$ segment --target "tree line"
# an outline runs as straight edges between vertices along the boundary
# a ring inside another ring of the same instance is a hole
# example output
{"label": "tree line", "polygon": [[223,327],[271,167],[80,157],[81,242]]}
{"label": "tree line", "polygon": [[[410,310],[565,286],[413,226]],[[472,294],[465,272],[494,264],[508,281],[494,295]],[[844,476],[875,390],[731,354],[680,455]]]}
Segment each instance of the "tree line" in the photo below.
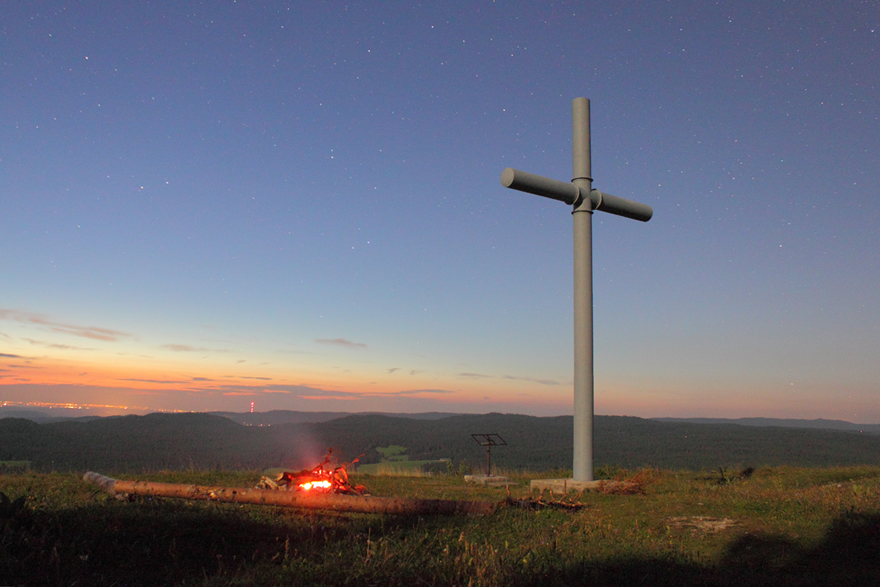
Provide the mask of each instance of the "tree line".
{"label": "tree line", "polygon": [[[485,449],[472,439],[471,434],[499,434],[508,444],[492,449],[492,463],[501,469],[545,471],[572,467],[573,417],[539,417],[505,414],[461,415],[424,419],[378,415],[351,415],[320,422],[294,422],[265,426],[245,426],[217,415],[191,413],[99,418],[85,422],[73,421],[38,424],[22,418],[0,418],[0,461],[28,461],[33,471],[95,471],[113,473],[190,469],[257,470],[280,467],[290,471],[317,466],[331,448],[338,462],[378,463],[383,455],[376,449],[393,445],[405,446],[411,460],[447,459],[480,470],[485,464]],[[644,467],[690,470],[787,465],[824,467],[863,464],[880,465],[880,436],[841,431],[672,422],[617,416],[597,416],[594,421],[594,465],[632,469]]]}

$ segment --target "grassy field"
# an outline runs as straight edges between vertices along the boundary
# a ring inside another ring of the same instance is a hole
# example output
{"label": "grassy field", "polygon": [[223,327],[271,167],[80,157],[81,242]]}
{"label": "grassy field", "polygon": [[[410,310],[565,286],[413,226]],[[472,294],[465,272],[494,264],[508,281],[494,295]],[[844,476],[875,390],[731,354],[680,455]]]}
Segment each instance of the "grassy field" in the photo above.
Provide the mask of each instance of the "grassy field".
{"label": "grassy field", "polygon": [[437,460],[411,460],[407,453],[407,447],[396,445],[391,445],[387,447],[377,447],[377,452],[383,457],[379,463],[363,464],[357,464],[357,472],[369,475],[396,476],[421,476],[425,465],[432,464],[445,466],[445,461]]}
{"label": "grassy field", "polygon": [[29,470],[31,465],[30,461],[4,461],[0,460],[0,474],[16,472],[23,472]]}
{"label": "grassy field", "polygon": [[428,464],[436,463],[440,463],[440,461],[429,460],[413,461],[406,459],[402,460],[386,461],[378,463],[358,465],[357,470],[360,474],[375,476],[424,476],[423,467]]}
{"label": "grassy field", "polygon": [[[570,497],[583,507],[574,512],[550,507],[532,510],[505,505],[492,515],[413,517],[338,513],[185,501],[163,498],[118,500],[82,482],[79,475],[22,473],[0,477],[0,585],[469,585],[478,586],[511,585],[873,585],[880,576],[880,467],[829,469],[771,468],[741,476],[727,472],[619,471],[618,477],[640,480],[643,493],[620,495],[595,492]],[[459,477],[395,477],[358,475],[353,480],[367,486],[373,495],[404,497],[503,501],[506,490],[465,485]],[[249,487],[258,482],[261,472],[192,472],[141,476],[141,480]],[[516,476],[511,498],[527,498],[530,476]]]}

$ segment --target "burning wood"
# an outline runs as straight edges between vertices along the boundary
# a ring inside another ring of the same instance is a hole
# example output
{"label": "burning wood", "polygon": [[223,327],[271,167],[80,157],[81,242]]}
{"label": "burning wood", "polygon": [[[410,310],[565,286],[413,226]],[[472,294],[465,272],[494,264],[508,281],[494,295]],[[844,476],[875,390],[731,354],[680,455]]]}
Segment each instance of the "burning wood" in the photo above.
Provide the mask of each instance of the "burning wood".
{"label": "burning wood", "polygon": [[[282,489],[309,492],[313,492],[363,496],[368,494],[365,487],[361,485],[354,486],[350,484],[346,466],[332,467],[331,462],[332,448],[321,464],[310,470],[302,470],[298,472],[284,472],[274,480],[263,476],[257,487],[263,489],[271,489],[275,490]],[[351,462],[348,466],[352,465],[358,461],[360,457]]]}

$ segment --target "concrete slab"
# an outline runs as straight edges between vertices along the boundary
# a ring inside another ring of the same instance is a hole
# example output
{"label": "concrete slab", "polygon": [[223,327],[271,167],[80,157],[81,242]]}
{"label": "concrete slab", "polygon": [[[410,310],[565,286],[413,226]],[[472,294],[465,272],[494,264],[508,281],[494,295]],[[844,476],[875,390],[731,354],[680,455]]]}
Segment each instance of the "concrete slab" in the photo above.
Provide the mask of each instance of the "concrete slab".
{"label": "concrete slab", "polygon": [[487,486],[494,486],[501,487],[516,484],[510,481],[509,477],[503,476],[469,475],[465,475],[464,479],[466,483],[470,483],[479,484]]}
{"label": "concrete slab", "polygon": [[530,491],[549,491],[552,493],[558,493],[562,494],[570,492],[577,492],[587,490],[596,489],[603,481],[576,481],[572,479],[544,479],[542,480],[531,480],[530,485]]}

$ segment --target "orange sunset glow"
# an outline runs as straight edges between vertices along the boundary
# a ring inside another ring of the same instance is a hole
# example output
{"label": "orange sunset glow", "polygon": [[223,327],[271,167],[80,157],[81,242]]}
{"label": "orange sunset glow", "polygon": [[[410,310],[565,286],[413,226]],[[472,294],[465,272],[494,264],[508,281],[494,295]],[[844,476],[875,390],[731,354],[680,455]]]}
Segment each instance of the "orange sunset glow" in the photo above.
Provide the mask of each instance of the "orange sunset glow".
{"label": "orange sunset glow", "polygon": [[[877,40],[873,3],[475,3],[471,8],[420,2],[404,10],[392,3],[338,9],[319,3],[117,3],[112,11],[86,3],[45,7],[43,2],[4,4],[3,84],[0,84],[0,401],[129,407],[146,410],[247,411],[256,410],[499,413],[553,416],[574,413],[574,299],[580,312],[590,305],[575,295],[574,262],[586,269],[586,240],[573,246],[574,214],[589,221],[596,413],[647,417],[781,417],[880,422],[880,93],[877,92]],[[522,192],[504,179],[505,169],[525,170],[563,188]],[[624,200],[653,211],[650,223],[615,214]],[[574,99],[590,116],[573,127]]]}

